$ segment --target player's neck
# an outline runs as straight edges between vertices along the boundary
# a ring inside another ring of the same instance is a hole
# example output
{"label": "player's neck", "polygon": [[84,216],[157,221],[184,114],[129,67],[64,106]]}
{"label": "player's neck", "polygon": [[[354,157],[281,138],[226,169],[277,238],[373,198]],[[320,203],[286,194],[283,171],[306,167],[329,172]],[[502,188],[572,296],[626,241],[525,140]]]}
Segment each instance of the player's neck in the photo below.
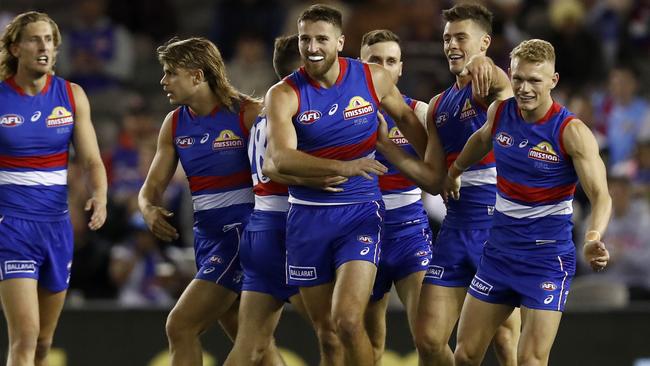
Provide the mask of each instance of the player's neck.
{"label": "player's neck", "polygon": [[538,107],[534,109],[529,111],[525,111],[520,109],[521,115],[524,120],[529,123],[533,123],[538,121],[544,117],[548,113],[549,109],[553,106],[553,100],[550,96],[541,103]]}
{"label": "player's neck", "polygon": [[467,74],[469,75],[462,75],[464,76],[458,75],[456,75],[456,79],[455,83],[458,89],[460,89],[464,88],[467,84],[471,82],[472,78],[471,75]]}
{"label": "player's neck", "polygon": [[215,108],[219,103],[217,96],[213,93],[209,87],[205,88],[207,89],[202,89],[196,92],[196,93],[191,99],[188,104],[189,108],[198,116],[205,116],[210,114]]}
{"label": "player's neck", "polygon": [[17,85],[22,89],[25,94],[33,96],[38,94],[42,91],[46,84],[48,78],[48,74],[36,75],[32,75],[29,71],[19,70],[14,76],[14,80]]}

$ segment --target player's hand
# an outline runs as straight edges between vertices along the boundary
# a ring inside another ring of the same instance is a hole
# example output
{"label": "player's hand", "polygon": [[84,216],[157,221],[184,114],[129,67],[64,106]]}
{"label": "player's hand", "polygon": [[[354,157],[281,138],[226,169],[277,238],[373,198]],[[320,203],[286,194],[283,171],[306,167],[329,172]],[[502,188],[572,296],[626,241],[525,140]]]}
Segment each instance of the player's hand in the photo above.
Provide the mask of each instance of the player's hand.
{"label": "player's hand", "polygon": [[585,259],[590,265],[593,271],[602,271],[606,266],[610,258],[609,252],[606,248],[604,243],[599,240],[586,241],[583,247],[583,254]]}
{"label": "player's hand", "polygon": [[91,230],[95,231],[102,227],[105,222],[107,214],[106,206],[106,202],[98,199],[94,197],[92,197],[86,201],[85,205],[84,210],[88,212],[92,211],[92,213],[88,226]]}
{"label": "player's hand", "polygon": [[346,177],[361,176],[369,180],[373,180],[372,175],[382,175],[388,171],[386,167],[378,161],[374,159],[368,158],[362,158],[349,161],[343,161],[341,170],[339,175]]}
{"label": "player's hand", "polygon": [[326,177],[305,177],[301,178],[302,185],[304,185],[316,189],[318,189],[330,192],[342,192],[344,188],[338,187],[338,186],[348,181],[348,178],[341,176],[328,176]]}
{"label": "player's hand", "polygon": [[152,233],[158,238],[164,241],[169,242],[175,239],[178,239],[179,235],[177,231],[166,219],[173,216],[173,213],[162,207],[151,205],[142,212],[145,222]]}
{"label": "player's hand", "polygon": [[377,144],[384,143],[392,143],[389,138],[388,135],[388,128],[387,123],[382,113],[377,113],[377,118],[379,123],[378,126],[377,133],[378,131],[377,140]]}
{"label": "player's hand", "polygon": [[447,175],[443,184],[443,189],[441,194],[443,199],[446,204],[449,198],[456,200],[458,200],[460,197],[461,178],[460,176],[456,178],[452,178],[448,175]]}
{"label": "player's hand", "polygon": [[474,95],[477,95],[482,98],[486,98],[489,94],[490,84],[492,83],[494,63],[490,58],[482,55],[476,55],[471,58],[460,75],[463,76],[469,74],[472,78],[472,90]]}

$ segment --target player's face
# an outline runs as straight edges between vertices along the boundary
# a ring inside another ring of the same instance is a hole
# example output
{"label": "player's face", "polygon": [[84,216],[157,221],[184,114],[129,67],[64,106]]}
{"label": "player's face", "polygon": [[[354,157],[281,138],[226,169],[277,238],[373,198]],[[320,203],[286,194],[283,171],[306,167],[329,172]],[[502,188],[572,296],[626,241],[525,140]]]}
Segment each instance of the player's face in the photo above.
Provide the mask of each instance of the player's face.
{"label": "player's face", "polygon": [[540,62],[532,62],[524,60],[518,57],[514,57],[511,61],[510,75],[513,90],[515,98],[519,107],[523,111],[533,111],[546,102],[551,98],[551,91],[555,86],[559,80],[559,76],[555,71],[554,64],[548,61]]}
{"label": "player's face", "polygon": [[343,49],[344,37],[339,29],[332,24],[324,21],[318,21],[314,22],[308,21],[303,21],[298,24],[299,36],[299,49],[305,69],[312,77],[317,78],[322,76],[330,70],[338,57],[338,53]]}
{"label": "player's face", "polygon": [[389,42],[380,42],[369,46],[367,45],[362,46],[360,53],[361,60],[365,62],[379,64],[389,71],[394,83],[396,84],[402,72],[401,50],[399,44],[390,40]]}
{"label": "player's face", "polygon": [[448,60],[450,71],[456,75],[460,74],[472,56],[484,54],[489,46],[491,40],[489,35],[477,24],[473,20],[468,19],[460,21],[447,22],[443,34],[443,46],[444,52]]}
{"label": "player's face", "polygon": [[193,80],[194,76],[191,71],[183,68],[172,68],[166,64],[162,66],[164,74],[160,82],[171,104],[176,105],[187,104],[188,99],[193,93],[195,88],[195,84]]}
{"label": "player's face", "polygon": [[18,41],[11,45],[11,52],[18,60],[18,69],[26,71],[38,77],[50,72],[55,61],[56,53],[54,42],[53,30],[49,22],[43,21],[37,21],[26,25],[22,31],[21,37]]}

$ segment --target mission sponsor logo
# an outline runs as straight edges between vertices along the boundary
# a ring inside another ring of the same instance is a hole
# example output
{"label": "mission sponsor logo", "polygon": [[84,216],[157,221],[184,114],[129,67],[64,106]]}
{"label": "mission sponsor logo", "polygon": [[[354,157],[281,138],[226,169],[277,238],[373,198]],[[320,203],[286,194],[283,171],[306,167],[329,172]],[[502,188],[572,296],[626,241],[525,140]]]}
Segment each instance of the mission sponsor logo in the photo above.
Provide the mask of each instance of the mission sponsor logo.
{"label": "mission sponsor logo", "polygon": [[348,105],[344,111],[344,119],[347,120],[356,118],[370,114],[374,112],[374,108],[372,104],[368,102],[360,96],[354,96],[350,101]]}
{"label": "mission sponsor logo", "polygon": [[190,136],[180,136],[175,139],[175,141],[176,145],[180,148],[188,148],[194,145],[195,141],[195,138]]}
{"label": "mission sponsor logo", "polygon": [[405,145],[409,144],[408,140],[405,137],[397,127],[396,126],[392,128],[391,128],[388,134],[389,139],[395,144],[398,145]]}
{"label": "mission sponsor logo", "polygon": [[46,120],[46,125],[48,128],[65,126],[66,125],[70,125],[74,123],[74,119],[72,113],[68,111],[65,107],[61,106],[56,106],[52,111]]}
{"label": "mission sponsor logo", "polygon": [[216,151],[217,150],[224,150],[235,149],[244,147],[244,140],[233,132],[232,130],[224,130],[220,132],[218,137],[213,141],[212,145],[212,149]]}
{"label": "mission sponsor logo", "polygon": [[320,119],[322,115],[320,111],[316,110],[307,110],[300,114],[297,119],[299,123],[303,124],[304,125],[310,125],[314,123],[319,119]]}
{"label": "mission sponsor logo", "polygon": [[549,142],[543,141],[538,144],[530,149],[529,148],[528,156],[529,158],[544,162],[557,163],[559,162],[559,156],[554,150],[552,146]]}
{"label": "mission sponsor logo", "polygon": [[508,134],[504,132],[499,132],[499,133],[495,139],[498,144],[503,147],[510,147],[514,144],[514,139]]}
{"label": "mission sponsor logo", "polygon": [[3,127],[16,127],[24,123],[24,119],[21,115],[13,114],[5,114],[0,117],[0,125]]}

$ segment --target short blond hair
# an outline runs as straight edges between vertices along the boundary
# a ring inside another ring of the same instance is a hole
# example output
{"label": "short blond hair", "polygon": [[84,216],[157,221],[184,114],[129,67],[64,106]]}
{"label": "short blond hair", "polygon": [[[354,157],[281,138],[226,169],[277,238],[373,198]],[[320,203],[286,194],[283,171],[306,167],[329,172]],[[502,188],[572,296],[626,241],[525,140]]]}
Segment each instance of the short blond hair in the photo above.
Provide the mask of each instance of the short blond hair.
{"label": "short blond hair", "polygon": [[519,58],[531,62],[543,62],[547,61],[555,64],[555,53],[553,45],[545,40],[537,39],[524,40],[512,50],[510,54],[510,59]]}

